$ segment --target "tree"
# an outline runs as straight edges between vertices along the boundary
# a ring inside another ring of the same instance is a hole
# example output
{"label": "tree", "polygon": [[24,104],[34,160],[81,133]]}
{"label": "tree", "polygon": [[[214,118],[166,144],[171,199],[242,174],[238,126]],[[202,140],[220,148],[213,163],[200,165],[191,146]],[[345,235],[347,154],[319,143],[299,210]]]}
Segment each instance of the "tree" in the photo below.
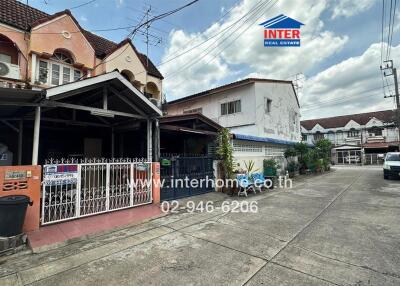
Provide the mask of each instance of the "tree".
{"label": "tree", "polygon": [[331,157],[331,153],[332,145],[331,141],[325,138],[316,142],[315,146],[320,158],[323,159],[329,160],[330,162]]}
{"label": "tree", "polygon": [[294,146],[294,150],[295,149],[298,156],[299,168],[301,173],[305,172],[305,171],[307,168],[307,163],[305,159],[306,156],[310,149],[306,143],[302,142],[298,143],[297,142]]}
{"label": "tree", "polygon": [[225,128],[218,133],[217,140],[217,153],[219,156],[222,164],[224,176],[226,178],[232,178],[234,166],[233,155],[233,148],[230,141],[231,136],[229,130]]}
{"label": "tree", "polygon": [[292,157],[296,157],[298,154],[295,148],[291,147],[287,149],[286,149],[284,153],[285,158],[287,159]]}

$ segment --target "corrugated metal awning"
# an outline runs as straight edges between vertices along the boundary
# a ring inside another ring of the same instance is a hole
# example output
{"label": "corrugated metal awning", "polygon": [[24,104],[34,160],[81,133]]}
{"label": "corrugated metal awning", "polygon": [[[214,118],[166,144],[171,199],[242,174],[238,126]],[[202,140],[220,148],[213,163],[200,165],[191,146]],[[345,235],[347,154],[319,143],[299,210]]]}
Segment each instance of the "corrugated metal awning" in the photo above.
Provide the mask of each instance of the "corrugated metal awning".
{"label": "corrugated metal awning", "polygon": [[298,142],[272,138],[267,137],[263,137],[248,135],[234,133],[233,136],[234,139],[251,141],[260,142],[270,143],[275,144],[289,145],[293,145],[300,142]]}

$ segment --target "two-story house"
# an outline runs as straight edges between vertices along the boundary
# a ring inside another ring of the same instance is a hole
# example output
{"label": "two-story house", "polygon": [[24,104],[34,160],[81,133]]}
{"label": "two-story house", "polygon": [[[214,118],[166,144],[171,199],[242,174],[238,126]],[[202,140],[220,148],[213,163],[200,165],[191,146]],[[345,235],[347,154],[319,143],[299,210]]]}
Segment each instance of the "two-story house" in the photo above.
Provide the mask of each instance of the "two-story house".
{"label": "two-story house", "polygon": [[[0,0],[0,95],[4,95],[0,100],[0,143],[7,146],[14,155],[14,163],[29,163],[31,153],[33,164],[39,163],[50,157],[112,157],[117,156],[142,157],[151,152],[151,129],[159,128],[155,118],[161,115],[159,108],[162,98],[162,85],[163,77],[151,60],[137,50],[129,38],[117,43],[85,30],[68,9],[51,15],[15,0]],[[123,124],[130,127],[123,130]],[[34,147],[32,153],[32,140]],[[41,130],[39,137],[39,126]]]}
{"label": "two-story house", "polygon": [[163,77],[151,61],[143,54],[138,52],[129,39],[116,43],[85,30],[68,10],[50,15],[15,0],[0,0],[0,82],[3,87],[15,87],[44,88],[63,84],[89,77],[106,73],[117,69],[137,88],[151,98],[161,100]]}
{"label": "two-story house", "polygon": [[257,168],[262,169],[262,163],[264,159],[273,158],[283,161],[283,153],[288,146],[301,140],[299,113],[299,102],[291,81],[264,79],[248,78],[182,98],[168,102],[168,115],[172,115],[192,113],[201,113],[220,125],[229,129],[233,135],[232,142],[236,161],[244,168],[244,161],[254,160]]}
{"label": "two-story house", "polygon": [[333,157],[334,163],[343,164],[359,164],[364,163],[366,164],[375,163],[381,159],[386,152],[398,150],[399,142],[399,134],[396,125],[396,113],[392,110],[381,111],[332,117],[307,120],[301,121],[301,129],[303,141],[312,144],[323,138],[329,139],[334,146],[333,153]]}

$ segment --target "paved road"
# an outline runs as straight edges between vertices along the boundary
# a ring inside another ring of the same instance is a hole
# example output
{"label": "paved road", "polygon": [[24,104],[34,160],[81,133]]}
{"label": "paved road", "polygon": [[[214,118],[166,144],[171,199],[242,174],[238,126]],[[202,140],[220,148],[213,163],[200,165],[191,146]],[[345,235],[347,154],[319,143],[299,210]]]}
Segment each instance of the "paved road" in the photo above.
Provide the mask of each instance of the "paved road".
{"label": "paved road", "polygon": [[[223,213],[219,210],[212,213],[182,213],[171,215],[139,225],[77,242],[64,247],[38,254],[23,254],[0,259],[0,285],[34,284],[39,285],[240,285],[400,285],[400,181],[383,181],[381,170],[367,169],[339,169],[334,172],[296,182],[293,189],[260,194],[247,198],[258,202],[259,210],[258,214],[242,213]],[[213,192],[207,198],[222,199],[222,195]]]}

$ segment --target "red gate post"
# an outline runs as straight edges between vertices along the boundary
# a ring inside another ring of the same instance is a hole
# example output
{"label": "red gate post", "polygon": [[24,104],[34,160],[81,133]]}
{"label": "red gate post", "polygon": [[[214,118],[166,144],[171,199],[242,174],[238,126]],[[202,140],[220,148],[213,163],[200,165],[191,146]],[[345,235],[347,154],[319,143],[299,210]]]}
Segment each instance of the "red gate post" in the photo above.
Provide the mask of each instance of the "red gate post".
{"label": "red gate post", "polygon": [[6,166],[0,167],[0,197],[12,195],[25,195],[30,197],[30,202],[33,202],[32,206],[28,206],[23,227],[23,231],[26,232],[33,231],[39,229],[40,219],[40,204],[41,182],[41,166],[37,165],[33,166]]}
{"label": "red gate post", "polygon": [[160,163],[158,162],[153,162],[152,165],[152,188],[153,204],[159,204],[160,202]]}

